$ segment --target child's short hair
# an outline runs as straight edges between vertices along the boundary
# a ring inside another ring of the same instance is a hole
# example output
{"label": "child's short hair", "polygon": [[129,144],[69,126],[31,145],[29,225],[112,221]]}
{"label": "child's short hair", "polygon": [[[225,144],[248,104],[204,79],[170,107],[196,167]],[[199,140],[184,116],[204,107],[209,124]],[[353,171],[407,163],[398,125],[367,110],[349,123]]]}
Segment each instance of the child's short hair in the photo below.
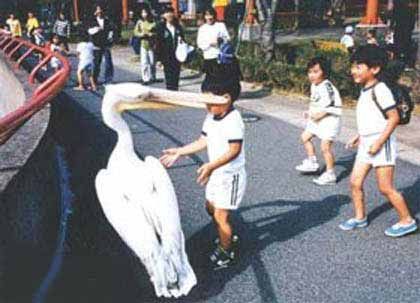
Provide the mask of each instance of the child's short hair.
{"label": "child's short hair", "polygon": [[380,67],[382,71],[387,64],[388,60],[386,52],[378,46],[369,44],[369,45],[360,46],[356,50],[351,57],[351,63],[362,64],[366,64],[369,68],[376,67]]}
{"label": "child's short hair", "polygon": [[58,39],[60,42],[60,38],[57,34],[53,34],[52,36],[51,34],[50,41],[51,42],[53,42],[54,39]]}
{"label": "child's short hair", "polygon": [[239,97],[241,90],[240,82],[238,81],[221,81],[214,79],[209,79],[214,77],[206,77],[206,80],[203,82],[202,87],[202,92],[205,93],[211,93],[215,95],[222,96],[228,93],[231,98],[232,102],[236,101]]}
{"label": "child's short hair", "polygon": [[376,29],[369,29],[368,32],[372,37],[376,37],[377,33]]}
{"label": "child's short hair", "polygon": [[217,14],[215,9],[212,7],[211,6],[207,7],[204,11],[204,15],[209,14],[215,18],[216,18]]}
{"label": "child's short hair", "polygon": [[323,57],[314,57],[308,62],[307,67],[307,71],[317,65],[319,65],[323,73],[324,79],[328,79],[330,77],[331,69],[331,62],[327,59]]}
{"label": "child's short hair", "polygon": [[168,13],[175,13],[175,11],[173,7],[171,6],[165,6],[163,10],[163,14]]}
{"label": "child's short hair", "polygon": [[85,30],[81,30],[79,33],[80,40],[84,42],[87,42],[91,40],[91,38],[87,31]]}

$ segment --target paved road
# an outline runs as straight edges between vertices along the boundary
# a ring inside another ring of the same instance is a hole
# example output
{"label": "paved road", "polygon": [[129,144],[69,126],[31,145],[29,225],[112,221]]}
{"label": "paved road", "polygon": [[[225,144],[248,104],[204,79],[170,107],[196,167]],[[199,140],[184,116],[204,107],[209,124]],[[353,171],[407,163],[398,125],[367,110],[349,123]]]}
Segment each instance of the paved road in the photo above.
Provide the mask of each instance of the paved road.
{"label": "paved road", "polygon": [[[50,302],[252,302],[420,302],[420,233],[396,240],[385,237],[383,231],[396,221],[396,215],[376,190],[374,179],[370,177],[366,185],[370,225],[367,229],[354,232],[341,232],[337,225],[352,214],[347,183],[354,155],[344,149],[342,144],[337,145],[337,168],[340,182],[335,187],[317,187],[311,183],[311,176],[299,176],[293,168],[305,155],[297,140],[301,129],[281,120],[260,114],[260,121],[246,124],[246,151],[249,186],[241,208],[234,216],[235,224],[241,235],[240,260],[237,266],[225,271],[213,272],[209,269],[207,259],[215,233],[203,207],[204,190],[195,183],[195,171],[206,158],[204,154],[184,159],[169,171],[178,194],[183,228],[186,236],[188,253],[199,281],[188,297],[177,300],[156,299],[143,268],[109,225],[99,207],[94,188],[94,179],[98,170],[104,167],[116,141],[115,134],[102,123],[100,113],[100,94],[73,92],[68,88],[67,95],[53,106],[54,137],[65,147],[72,174],[72,188],[76,196],[75,207],[66,244],[67,255],[58,280],[49,298]],[[166,110],[146,110],[124,114],[134,135],[136,150],[140,156],[149,155],[159,156],[162,149],[187,143],[199,135],[205,111],[183,108]],[[419,167],[399,160],[396,176],[397,184],[409,201],[413,212],[419,215],[420,173]],[[137,80],[137,75],[131,69],[117,70],[117,78],[124,81]],[[197,81],[191,78],[183,84]]]}

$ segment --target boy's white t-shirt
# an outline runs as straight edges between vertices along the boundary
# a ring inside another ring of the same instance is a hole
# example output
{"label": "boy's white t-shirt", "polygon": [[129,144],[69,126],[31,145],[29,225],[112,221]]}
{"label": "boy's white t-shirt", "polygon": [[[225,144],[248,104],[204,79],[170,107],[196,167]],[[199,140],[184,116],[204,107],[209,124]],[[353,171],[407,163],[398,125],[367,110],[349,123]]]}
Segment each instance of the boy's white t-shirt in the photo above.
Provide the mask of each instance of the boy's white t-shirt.
{"label": "boy's white t-shirt", "polygon": [[342,102],[341,97],[338,91],[334,85],[327,79],[317,85],[311,84],[311,91],[309,111],[312,113],[326,112],[333,115],[338,116],[342,116]]}
{"label": "boy's white t-shirt", "polygon": [[213,172],[213,174],[224,173],[235,173],[245,168],[244,137],[244,133],[245,127],[241,116],[238,110],[232,108],[223,118],[219,118],[212,115],[208,114],[203,124],[202,133],[206,138],[207,142],[207,148],[209,160],[212,161],[216,160],[229,151],[229,143],[238,142],[242,142],[242,147],[239,155],[234,159],[228,163],[220,167]]}
{"label": "boy's white t-shirt", "polygon": [[346,48],[354,47],[355,45],[354,38],[350,35],[346,34],[341,38],[340,43],[344,45],[345,45]]}
{"label": "boy's white t-shirt", "polygon": [[88,65],[89,64],[93,64],[94,58],[94,54],[93,56],[94,50],[94,44],[91,42],[79,42],[77,46],[77,51],[79,54],[79,65],[80,67],[84,67]]}
{"label": "boy's white t-shirt", "polygon": [[[358,131],[360,135],[365,136],[382,133],[387,125],[387,121],[382,112],[384,112],[396,107],[396,103],[392,93],[388,87],[382,81],[372,87],[367,88],[362,90],[357,105],[356,111]],[[383,111],[381,111],[375,103],[373,99],[373,89],[376,96],[377,101]]]}

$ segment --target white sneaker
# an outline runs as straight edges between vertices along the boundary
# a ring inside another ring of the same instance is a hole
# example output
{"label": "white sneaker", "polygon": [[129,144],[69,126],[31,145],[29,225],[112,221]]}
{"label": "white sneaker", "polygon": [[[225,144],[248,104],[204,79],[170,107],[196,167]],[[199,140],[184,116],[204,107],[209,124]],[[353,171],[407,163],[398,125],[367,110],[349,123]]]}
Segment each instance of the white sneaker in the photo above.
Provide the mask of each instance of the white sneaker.
{"label": "white sneaker", "polygon": [[300,172],[307,173],[313,173],[318,171],[319,169],[319,164],[308,159],[304,159],[302,163],[302,164],[299,165],[295,167],[296,170]]}
{"label": "white sneaker", "polygon": [[337,181],[335,173],[331,172],[324,172],[322,175],[317,178],[313,179],[313,182],[319,185],[335,185]]}

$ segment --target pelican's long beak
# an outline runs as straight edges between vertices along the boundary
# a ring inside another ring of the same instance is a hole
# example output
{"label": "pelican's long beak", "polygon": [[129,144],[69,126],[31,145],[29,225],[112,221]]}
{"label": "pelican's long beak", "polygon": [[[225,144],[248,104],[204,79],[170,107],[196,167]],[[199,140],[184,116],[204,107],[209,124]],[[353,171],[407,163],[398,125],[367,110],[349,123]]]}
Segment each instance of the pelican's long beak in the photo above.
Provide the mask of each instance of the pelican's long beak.
{"label": "pelican's long beak", "polygon": [[171,109],[175,108],[175,106],[168,103],[156,102],[148,100],[138,100],[140,101],[130,102],[126,102],[122,101],[118,102],[115,106],[117,112],[120,113],[127,111],[141,110],[148,109],[162,110]]}
{"label": "pelican's long beak", "polygon": [[182,106],[196,108],[205,108],[206,104],[225,104],[229,102],[229,100],[223,96],[216,96],[208,94],[176,91],[172,91],[164,89],[146,87],[139,84],[131,83],[125,83],[121,84],[113,85],[111,89],[121,97],[121,101],[115,104],[116,110],[121,113],[126,110],[153,109],[173,108],[175,106]]}

